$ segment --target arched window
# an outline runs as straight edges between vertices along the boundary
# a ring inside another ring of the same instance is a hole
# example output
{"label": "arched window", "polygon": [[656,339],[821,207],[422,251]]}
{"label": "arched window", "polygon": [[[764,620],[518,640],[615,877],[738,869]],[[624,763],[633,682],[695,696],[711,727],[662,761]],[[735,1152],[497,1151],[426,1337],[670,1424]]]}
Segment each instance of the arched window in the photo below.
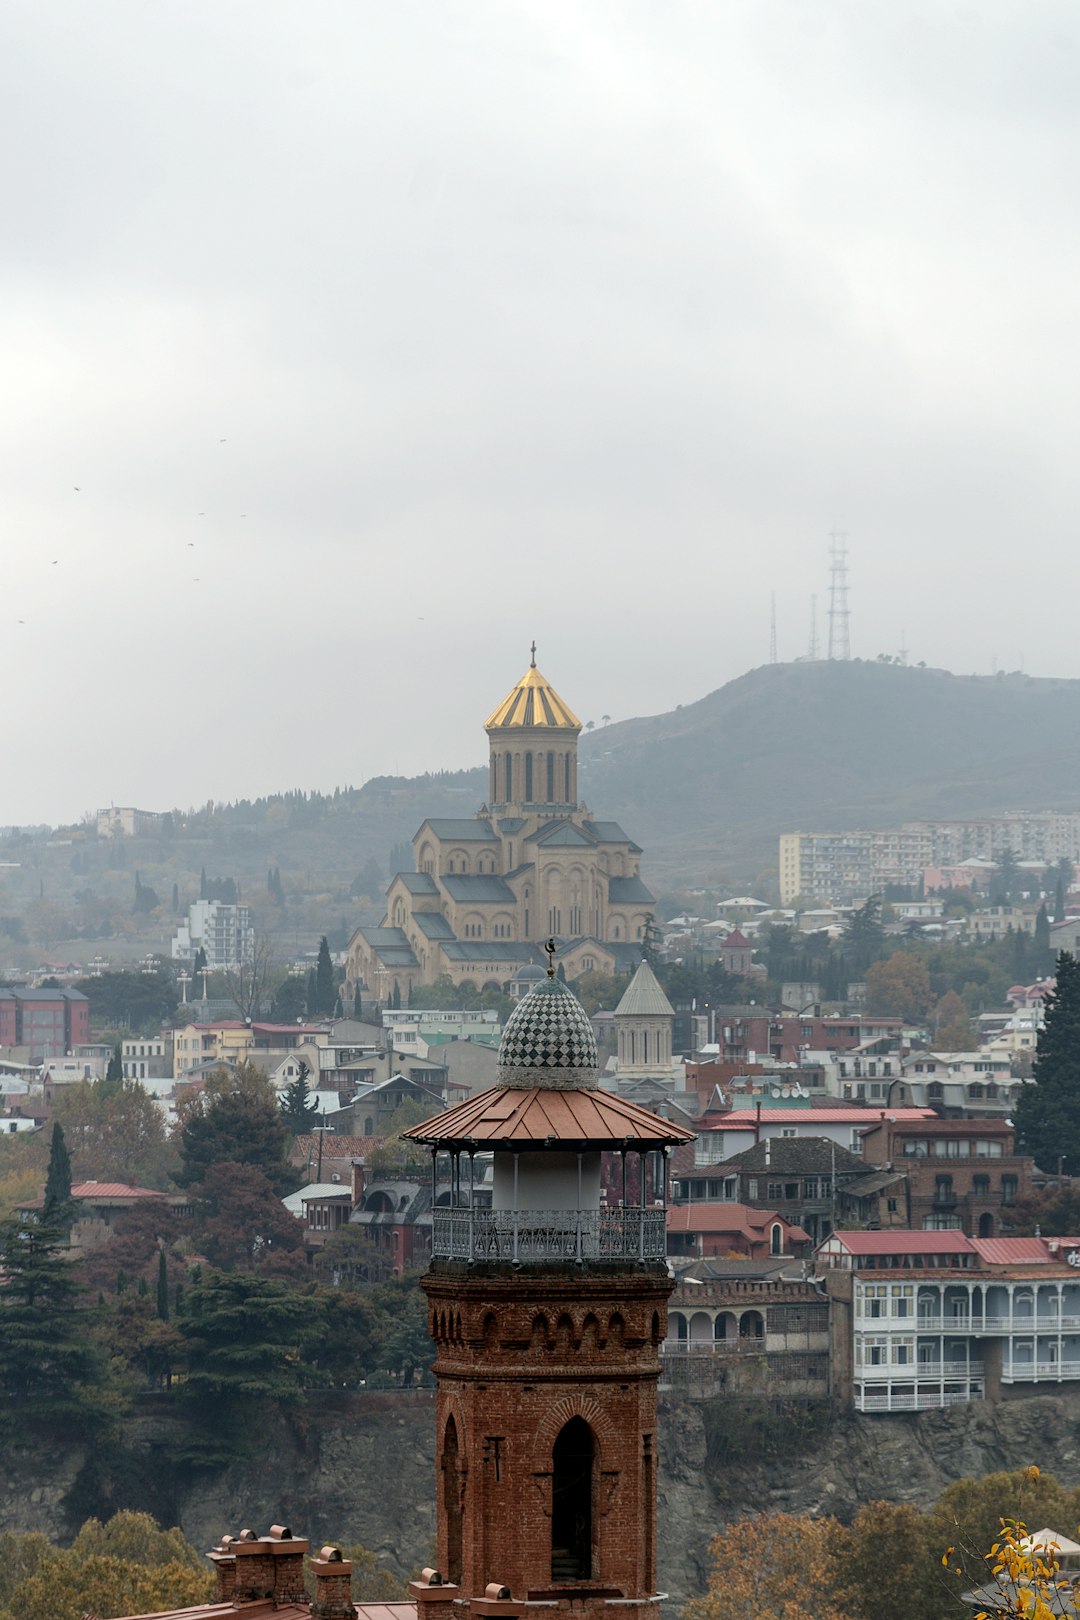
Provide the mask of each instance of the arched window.
{"label": "arched window", "polygon": [[591,1429],[581,1416],[574,1416],[560,1431],[553,1449],[552,1508],[552,1581],[565,1583],[592,1579],[592,1533],[595,1456],[595,1443]]}
{"label": "arched window", "polygon": [[779,1223],[774,1223],[771,1228],[770,1239],[770,1250],[772,1255],[777,1256],[783,1254],[783,1235],[782,1228]]}
{"label": "arched window", "polygon": [[555,794],[554,780],[555,762],[555,757],[553,752],[549,751],[547,755],[547,802],[554,802]]}
{"label": "arched window", "polygon": [[504,757],[504,786],[505,802],[510,802],[513,797],[512,757],[508,750]]}
{"label": "arched window", "polygon": [[564,796],[565,802],[569,803],[571,799],[571,788],[570,784],[571,776],[571,765],[569,752],[564,757]]}
{"label": "arched window", "polygon": [[530,804],[533,800],[533,755],[531,750],[525,754],[525,774],[524,801]]}

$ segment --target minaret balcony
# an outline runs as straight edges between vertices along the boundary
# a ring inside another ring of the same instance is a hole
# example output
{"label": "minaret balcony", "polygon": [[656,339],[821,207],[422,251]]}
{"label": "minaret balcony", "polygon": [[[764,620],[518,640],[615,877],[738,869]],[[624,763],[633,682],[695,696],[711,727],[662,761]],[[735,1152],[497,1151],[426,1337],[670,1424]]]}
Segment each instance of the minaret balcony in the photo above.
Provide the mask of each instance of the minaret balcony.
{"label": "minaret balcony", "polygon": [[432,1260],[457,1261],[473,1264],[567,1264],[595,1262],[656,1265],[666,1263],[666,1210],[661,1207],[619,1207],[583,1210],[563,1209],[501,1210],[440,1207],[433,1211]]}

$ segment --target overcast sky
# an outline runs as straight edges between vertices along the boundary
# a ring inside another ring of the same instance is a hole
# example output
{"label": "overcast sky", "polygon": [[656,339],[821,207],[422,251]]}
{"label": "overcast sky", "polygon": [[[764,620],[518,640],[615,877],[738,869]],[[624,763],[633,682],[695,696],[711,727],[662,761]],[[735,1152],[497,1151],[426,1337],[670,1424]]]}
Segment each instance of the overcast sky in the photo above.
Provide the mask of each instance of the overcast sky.
{"label": "overcast sky", "polygon": [[852,653],[896,652],[956,669],[1080,676],[1077,635],[1080,15],[1075,4],[937,0],[528,0],[225,0],[9,0],[0,10],[0,424],[4,702],[0,822],[69,819],[111,801],[157,808],[481,762],[483,719],[523,670],[535,635],[540,666],[583,719],[622,718],[690,702],[768,658],[770,595],[775,591],[780,658],[806,652],[814,591],[824,637],[830,529],[848,532]]}

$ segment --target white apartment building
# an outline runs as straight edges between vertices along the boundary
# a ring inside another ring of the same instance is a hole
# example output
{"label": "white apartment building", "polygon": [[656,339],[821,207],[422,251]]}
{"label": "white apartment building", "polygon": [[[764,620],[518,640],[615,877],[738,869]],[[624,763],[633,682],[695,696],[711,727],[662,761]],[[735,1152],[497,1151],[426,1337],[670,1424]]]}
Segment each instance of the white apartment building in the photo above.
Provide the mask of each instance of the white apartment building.
{"label": "white apartment building", "polygon": [[779,843],[781,905],[789,905],[798,895],[833,904],[843,904],[866,897],[889,884],[917,885],[926,867],[952,867],[972,858],[996,863],[1008,850],[1018,862],[1051,863],[1065,857],[1080,866],[1080,813],[1039,811],[968,820],[926,820],[906,822],[895,828],[782,834]]}
{"label": "white apartment building", "polygon": [[251,958],[254,947],[254,931],[249,908],[245,905],[209,900],[200,900],[190,904],[188,921],[180,925],[172,945],[173,960],[192,961],[201,947],[205,952],[210,971],[232,967]]}
{"label": "white apartment building", "polygon": [[121,1059],[124,1078],[144,1081],[150,1078],[172,1077],[172,1063],[171,1041],[167,1042],[164,1035],[126,1039],[121,1044]]}
{"label": "white apartment building", "polygon": [[816,1259],[834,1303],[833,1369],[846,1369],[854,1409],[863,1412],[915,1411],[999,1397],[1003,1386],[1080,1382],[1080,1268],[1080,1250],[1051,1239],[968,1239],[958,1232],[834,1232],[819,1246]]}

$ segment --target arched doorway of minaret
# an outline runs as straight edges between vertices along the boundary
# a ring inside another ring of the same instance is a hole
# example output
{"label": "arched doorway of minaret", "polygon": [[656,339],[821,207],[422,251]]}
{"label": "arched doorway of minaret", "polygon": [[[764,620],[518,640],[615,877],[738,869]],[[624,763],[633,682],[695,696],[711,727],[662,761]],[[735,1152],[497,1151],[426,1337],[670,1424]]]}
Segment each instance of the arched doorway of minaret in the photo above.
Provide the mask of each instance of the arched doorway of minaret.
{"label": "arched doorway of minaret", "polygon": [[596,1441],[590,1426],[579,1414],[565,1424],[556,1438],[552,1454],[552,1557],[551,1570],[553,1582],[572,1582],[591,1579],[593,1566],[593,1531],[596,1471]]}
{"label": "arched doorway of minaret", "polygon": [[446,1559],[448,1580],[455,1584],[460,1582],[462,1570],[462,1478],[456,1422],[452,1413],[447,1419],[444,1431],[442,1452],[440,1461],[447,1540]]}

